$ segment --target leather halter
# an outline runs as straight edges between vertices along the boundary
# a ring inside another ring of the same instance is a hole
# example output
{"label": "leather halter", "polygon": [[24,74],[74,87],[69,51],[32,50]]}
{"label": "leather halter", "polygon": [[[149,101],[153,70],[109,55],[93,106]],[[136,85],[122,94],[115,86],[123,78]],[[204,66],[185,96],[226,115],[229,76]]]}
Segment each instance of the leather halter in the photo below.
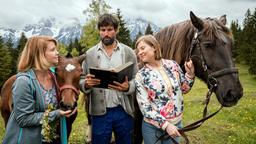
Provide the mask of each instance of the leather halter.
{"label": "leather halter", "polygon": [[[189,52],[187,56],[187,59],[192,59],[194,57],[198,57],[201,61],[202,66],[204,70],[204,72],[206,72],[208,77],[207,80],[207,84],[212,85],[214,85],[214,87],[217,87],[217,80],[216,78],[219,77],[229,74],[235,73],[239,73],[238,72],[237,68],[232,67],[228,68],[225,68],[217,71],[211,72],[208,69],[208,68],[205,57],[203,54],[202,49],[200,43],[200,41],[198,37],[201,34],[197,32],[195,32],[195,34],[193,38],[191,46],[189,50]],[[192,55],[192,53],[195,48],[199,48],[198,49],[200,53],[200,56],[194,55]],[[213,79],[216,83],[211,83],[214,81],[212,81]]]}
{"label": "leather halter", "polygon": [[[232,67],[228,68],[224,68],[220,70],[212,72],[209,71],[207,65],[205,58],[205,57],[203,54],[202,49],[200,45],[200,41],[198,37],[199,36],[198,32],[195,32],[195,34],[192,40],[191,46],[187,55],[187,60],[191,59],[194,57],[200,58],[202,66],[204,70],[207,74],[207,83],[209,87],[207,92],[206,97],[204,102],[205,106],[203,113],[203,117],[201,119],[178,130],[181,135],[185,140],[185,144],[189,144],[189,140],[185,132],[193,130],[201,126],[204,122],[218,113],[223,107],[224,106],[220,106],[220,108],[215,112],[209,115],[207,115],[208,113],[208,109],[207,111],[208,106],[211,96],[214,91],[215,88],[218,87],[218,82],[217,78],[226,75],[236,73],[238,73],[238,70],[236,68]],[[164,134],[159,137],[155,143],[155,144],[160,140],[162,140],[170,138],[171,140],[174,144],[178,144],[178,143],[173,137],[169,136],[167,132],[164,133]],[[192,55],[192,53],[195,48],[199,48],[198,49],[200,53],[200,56],[196,55]]]}
{"label": "leather halter", "polygon": [[62,92],[66,89],[70,89],[76,94],[77,98],[75,99],[77,99],[80,93],[80,89],[77,88],[72,85],[68,84],[64,84],[64,85],[60,87],[60,96]]}
{"label": "leather halter", "polygon": [[75,87],[72,85],[68,84],[64,84],[64,85],[60,87],[58,83],[57,82],[56,78],[53,73],[52,73],[49,71],[50,76],[53,78],[55,86],[56,86],[57,94],[57,99],[59,103],[61,99],[61,93],[66,89],[71,89],[76,95],[77,96],[76,99],[77,100],[80,93],[80,89]]}

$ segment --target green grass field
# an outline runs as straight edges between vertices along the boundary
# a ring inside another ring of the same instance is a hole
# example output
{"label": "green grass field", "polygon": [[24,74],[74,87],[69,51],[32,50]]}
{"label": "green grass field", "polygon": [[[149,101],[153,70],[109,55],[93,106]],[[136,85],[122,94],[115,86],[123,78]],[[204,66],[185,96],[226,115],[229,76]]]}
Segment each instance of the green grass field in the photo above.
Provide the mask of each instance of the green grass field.
{"label": "green grass field", "polygon": [[[212,118],[208,120],[199,128],[193,131],[187,133],[191,143],[194,144],[256,144],[256,77],[250,76],[247,71],[247,67],[238,64],[240,79],[244,89],[244,96],[242,97],[237,105],[229,108],[224,108],[216,115]],[[189,94],[184,95],[185,103],[185,107],[184,120],[183,125],[189,124],[197,120],[202,117],[202,112],[204,107],[201,102],[204,100],[207,90],[206,86],[203,82],[198,79],[196,79],[194,86]],[[73,128],[69,142],[71,144],[83,144],[84,142],[85,134],[87,126],[87,123],[83,106],[82,106],[80,102],[79,109],[79,114],[74,124],[73,123]],[[214,94],[208,107],[210,112],[216,111],[220,106]],[[2,119],[0,119],[0,139],[2,139],[4,132],[4,123]]]}

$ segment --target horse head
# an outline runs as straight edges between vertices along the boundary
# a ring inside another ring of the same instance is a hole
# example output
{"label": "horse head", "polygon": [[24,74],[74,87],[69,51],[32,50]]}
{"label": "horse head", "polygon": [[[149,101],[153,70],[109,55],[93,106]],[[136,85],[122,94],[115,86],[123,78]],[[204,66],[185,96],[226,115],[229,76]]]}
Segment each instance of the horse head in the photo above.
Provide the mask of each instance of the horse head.
{"label": "horse head", "polygon": [[60,106],[61,109],[64,110],[73,110],[77,105],[77,101],[80,93],[79,86],[79,81],[80,77],[82,74],[82,69],[81,64],[83,60],[84,60],[86,56],[85,55],[81,55],[81,56],[73,58],[67,58],[59,56],[59,62],[57,67],[56,68],[56,74],[57,82],[59,86],[59,94],[58,99]]}
{"label": "horse head", "polygon": [[243,89],[239,80],[238,72],[233,61],[232,57],[233,39],[231,31],[226,27],[226,15],[221,16],[219,19],[213,18],[209,18],[203,19],[199,18],[192,12],[190,12],[190,16],[191,22],[194,27],[194,34],[191,40],[191,45],[190,50],[188,54],[192,59],[194,63],[195,67],[195,74],[205,82],[208,84],[208,88],[212,88],[216,95],[219,102],[224,106],[229,107],[235,105],[242,96],[243,94]]}

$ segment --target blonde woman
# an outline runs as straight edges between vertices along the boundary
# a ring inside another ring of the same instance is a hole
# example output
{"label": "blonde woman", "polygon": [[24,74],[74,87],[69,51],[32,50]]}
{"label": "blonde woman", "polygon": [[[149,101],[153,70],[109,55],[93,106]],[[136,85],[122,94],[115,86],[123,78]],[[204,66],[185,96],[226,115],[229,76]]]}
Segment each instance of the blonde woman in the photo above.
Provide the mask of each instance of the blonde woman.
{"label": "blonde woman", "polygon": [[37,144],[46,143],[44,138],[41,134],[42,125],[40,122],[43,117],[48,106],[52,105],[54,110],[48,113],[48,117],[50,122],[55,122],[61,116],[69,116],[72,114],[70,110],[68,111],[63,111],[58,108],[56,93],[56,86],[54,82],[55,77],[49,70],[49,68],[58,64],[58,60],[57,41],[51,37],[43,36],[34,36],[29,39],[24,48],[21,54],[18,64],[18,71],[17,78],[15,82],[12,87],[13,105],[13,109],[7,124],[5,136],[3,140],[3,144]]}
{"label": "blonde woman", "polygon": [[[151,35],[147,35],[139,38],[136,43],[136,52],[140,62],[143,66],[139,71],[136,76],[135,80],[136,86],[136,95],[139,106],[144,118],[142,124],[142,133],[144,140],[144,144],[153,144],[157,141],[158,137],[162,135],[165,131],[172,137],[177,141],[179,141],[179,135],[178,129],[182,126],[183,102],[183,98],[182,94],[188,92],[192,86],[194,81],[195,74],[194,73],[194,67],[192,61],[186,62],[185,65],[186,73],[184,74],[179,65],[174,61],[161,58],[161,52],[159,44],[155,38]],[[163,144],[168,144],[172,143],[171,139],[164,140],[160,142]]]}

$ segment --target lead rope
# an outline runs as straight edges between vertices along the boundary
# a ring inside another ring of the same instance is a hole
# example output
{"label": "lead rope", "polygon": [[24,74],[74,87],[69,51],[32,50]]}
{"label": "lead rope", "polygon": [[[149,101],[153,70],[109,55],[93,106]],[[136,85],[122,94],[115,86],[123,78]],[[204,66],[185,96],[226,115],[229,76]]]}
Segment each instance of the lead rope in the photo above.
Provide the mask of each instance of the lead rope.
{"label": "lead rope", "polygon": [[67,135],[66,121],[66,117],[65,116],[61,116],[60,119],[60,127],[61,135],[60,140],[61,138],[61,144],[68,144]]}
{"label": "lead rope", "polygon": [[[67,135],[66,119],[66,117],[65,116],[61,116],[60,119],[60,136],[61,144],[68,144]],[[59,103],[60,100],[60,89],[56,79],[54,75],[55,73],[56,75],[56,71],[55,68],[50,68],[50,69],[49,73],[52,78],[53,78],[54,82],[54,83],[56,87],[57,99]]]}
{"label": "lead rope", "polygon": [[[182,128],[178,130],[181,135],[185,140],[185,143],[188,144],[190,143],[188,138],[186,134],[185,133],[185,132],[193,130],[201,126],[204,122],[218,113],[223,107],[222,105],[216,112],[215,112],[207,116],[208,111],[207,108],[213,91],[214,87],[218,86],[216,85],[211,85],[211,86],[208,92],[207,93],[206,98],[204,104],[205,102],[205,106],[203,114],[203,118],[197,121]],[[156,142],[154,143],[156,144],[158,141],[170,138],[173,143],[175,144],[179,144],[174,138],[168,135],[169,134],[165,132],[164,134],[159,137],[158,138]]]}

